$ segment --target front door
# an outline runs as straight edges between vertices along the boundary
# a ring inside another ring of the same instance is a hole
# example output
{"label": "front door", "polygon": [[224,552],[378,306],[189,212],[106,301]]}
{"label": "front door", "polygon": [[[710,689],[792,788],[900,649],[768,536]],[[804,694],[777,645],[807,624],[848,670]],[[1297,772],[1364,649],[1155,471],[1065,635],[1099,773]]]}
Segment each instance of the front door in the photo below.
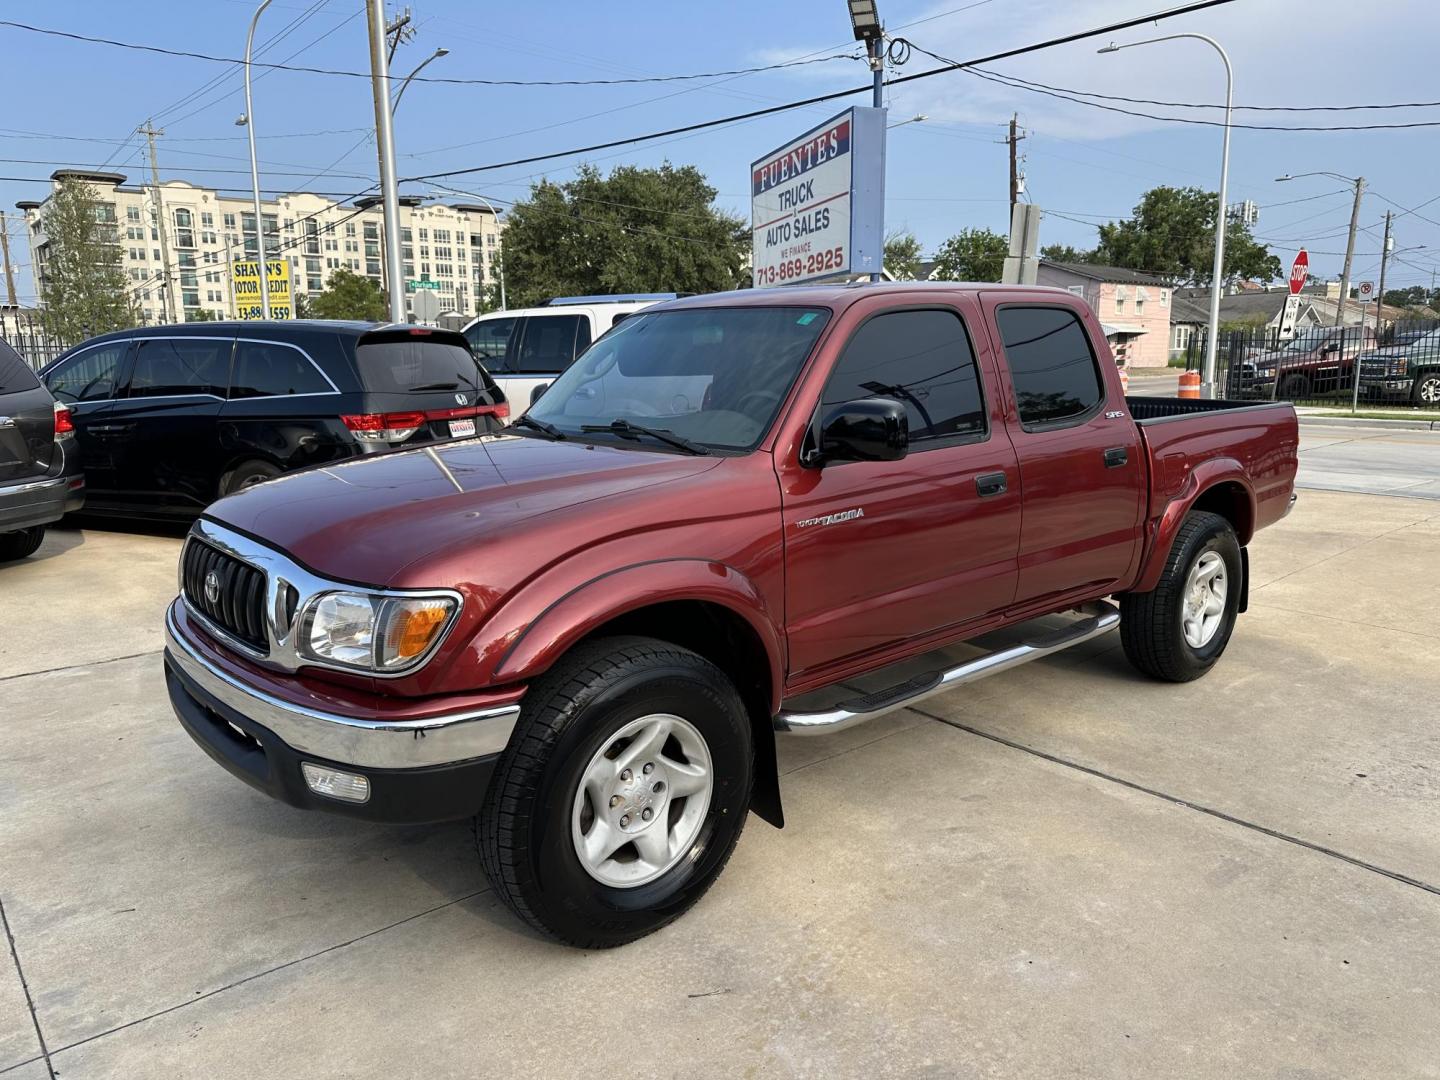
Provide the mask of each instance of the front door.
{"label": "front door", "polygon": [[985,300],[1000,335],[1004,363],[1016,405],[1008,430],[1018,456],[1025,506],[1019,549],[1019,580],[1016,602],[1024,604],[1079,591],[1096,592],[1126,576],[1137,553],[1143,509],[1144,470],[1138,430],[1127,412],[1107,405],[1106,383],[1077,308],[1062,304],[1009,303]]}
{"label": "front door", "polygon": [[116,493],[123,502],[151,511],[196,513],[215,499],[224,456],[219,439],[219,418],[228,388],[233,336],[138,337],[127,385],[103,421],[113,448]]}
{"label": "front door", "polygon": [[786,619],[792,680],[803,679],[828,666],[974,621],[1011,604],[1016,582],[1015,557],[1021,522],[1017,462],[993,394],[993,361],[985,335],[967,330],[979,317],[970,299],[947,298],[945,303],[898,309],[878,301],[850,309],[864,319],[851,333],[825,385],[818,417],[839,403],[862,398],[890,397],[905,404],[909,423],[909,454],[895,462],[835,462],[808,469],[796,461],[780,464],[786,561]]}

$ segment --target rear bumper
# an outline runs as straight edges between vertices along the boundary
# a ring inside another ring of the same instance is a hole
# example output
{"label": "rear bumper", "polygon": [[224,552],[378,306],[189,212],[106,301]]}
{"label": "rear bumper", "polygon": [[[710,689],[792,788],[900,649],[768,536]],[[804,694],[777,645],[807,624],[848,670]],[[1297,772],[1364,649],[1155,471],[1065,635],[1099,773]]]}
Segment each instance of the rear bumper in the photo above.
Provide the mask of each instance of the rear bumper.
{"label": "rear bumper", "polygon": [[[300,707],[255,688],[208,663],[177,629],[173,609],[166,618],[165,676],[171,703],[182,726],[211,758],[241,780],[287,804],[380,821],[406,823],[456,820],[479,810],[496,763],[518,718],[519,706],[512,705],[402,721],[361,719]],[[361,804],[313,793],[302,775],[302,762],[362,775],[369,781],[369,798]]]}
{"label": "rear bumper", "polygon": [[59,444],[63,458],[57,470],[53,468],[48,475],[20,483],[0,484],[0,532],[12,532],[58,521],[64,514],[81,510],[85,500],[85,481],[80,469],[78,452],[71,439]]}

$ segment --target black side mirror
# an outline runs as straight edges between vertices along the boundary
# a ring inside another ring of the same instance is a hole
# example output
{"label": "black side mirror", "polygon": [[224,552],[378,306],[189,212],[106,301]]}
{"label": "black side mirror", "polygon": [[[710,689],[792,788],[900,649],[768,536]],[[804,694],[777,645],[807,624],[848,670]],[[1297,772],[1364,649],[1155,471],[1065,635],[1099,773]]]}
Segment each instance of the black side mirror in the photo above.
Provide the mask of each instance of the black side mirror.
{"label": "black side mirror", "polygon": [[819,445],[807,461],[807,465],[818,466],[830,461],[894,461],[905,457],[908,451],[908,421],[904,405],[894,399],[876,397],[856,400],[832,406],[822,417],[819,434]]}

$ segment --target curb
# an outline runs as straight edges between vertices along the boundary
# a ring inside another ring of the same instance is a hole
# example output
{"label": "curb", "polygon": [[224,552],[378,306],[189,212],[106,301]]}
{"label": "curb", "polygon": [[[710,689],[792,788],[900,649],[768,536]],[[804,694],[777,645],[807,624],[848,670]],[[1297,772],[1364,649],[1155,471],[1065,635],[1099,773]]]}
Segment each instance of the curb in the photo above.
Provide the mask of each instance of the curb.
{"label": "curb", "polygon": [[1297,412],[1298,421],[1303,426],[1320,426],[1378,430],[1395,430],[1440,431],[1440,420],[1366,418]]}

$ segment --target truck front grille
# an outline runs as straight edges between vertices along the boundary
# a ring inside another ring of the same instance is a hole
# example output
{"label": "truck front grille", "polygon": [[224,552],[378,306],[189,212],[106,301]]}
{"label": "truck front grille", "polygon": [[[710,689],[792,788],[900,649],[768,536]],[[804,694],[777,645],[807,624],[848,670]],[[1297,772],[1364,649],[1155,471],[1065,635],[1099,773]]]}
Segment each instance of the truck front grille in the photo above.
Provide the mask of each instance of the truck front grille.
{"label": "truck front grille", "polygon": [[266,594],[266,578],[263,572],[193,537],[188,539],[182,555],[182,574],[184,597],[190,605],[222,630],[262,654],[269,652],[265,614]]}

